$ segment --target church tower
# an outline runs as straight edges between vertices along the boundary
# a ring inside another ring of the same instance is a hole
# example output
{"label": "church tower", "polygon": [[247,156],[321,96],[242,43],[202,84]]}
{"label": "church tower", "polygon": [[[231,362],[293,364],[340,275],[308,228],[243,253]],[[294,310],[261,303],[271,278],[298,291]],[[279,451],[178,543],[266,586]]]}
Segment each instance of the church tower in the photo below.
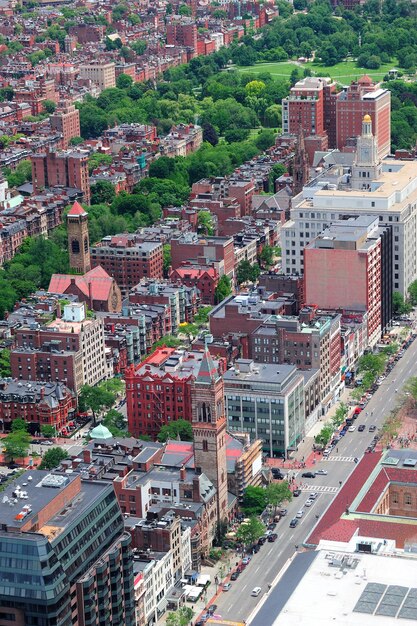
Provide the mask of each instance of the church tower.
{"label": "church tower", "polygon": [[362,190],[367,190],[371,188],[370,182],[377,180],[380,177],[382,169],[382,164],[378,156],[378,149],[376,137],[372,134],[372,120],[370,115],[365,115],[362,122],[362,134],[357,139],[357,144],[352,171],[351,185],[353,189]]}
{"label": "church tower", "polygon": [[300,124],[299,130],[296,150],[293,161],[293,196],[294,196],[301,192],[303,188],[307,183],[309,179],[309,169],[308,156],[305,148],[304,133]]}
{"label": "church tower", "polygon": [[217,491],[217,498],[218,520],[221,521],[227,518],[228,506],[227,472],[226,451],[226,422],[224,402],[224,384],[223,379],[216,368],[209,352],[206,347],[199,372],[193,384],[192,393],[192,424],[194,443],[194,453],[195,467],[200,469],[211,480]]}
{"label": "church tower", "polygon": [[68,246],[70,266],[71,270],[84,274],[91,269],[89,240],[88,223],[88,215],[81,205],[76,201],[67,215]]}

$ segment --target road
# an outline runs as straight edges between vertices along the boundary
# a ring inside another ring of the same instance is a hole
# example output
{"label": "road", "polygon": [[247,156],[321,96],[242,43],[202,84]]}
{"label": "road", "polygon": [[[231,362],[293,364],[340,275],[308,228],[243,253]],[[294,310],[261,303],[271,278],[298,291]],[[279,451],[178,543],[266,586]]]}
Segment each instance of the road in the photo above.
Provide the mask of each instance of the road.
{"label": "road", "polygon": [[[288,506],[288,514],[278,522],[275,532],[279,535],[276,542],[264,544],[237,580],[233,582],[230,590],[220,595],[216,602],[218,606],[216,613],[225,619],[240,621],[248,618],[262,598],[287,560],[294,554],[295,546],[301,546],[317,522],[316,515],[321,516],[332,502],[334,496],[340,488],[339,481],[344,482],[355,467],[354,457],[361,458],[376,433],[369,433],[369,425],[374,424],[379,428],[388,414],[397,404],[403,386],[410,376],[414,375],[417,356],[417,340],[415,340],[375,393],[365,409],[355,421],[356,429],[354,433],[347,432],[328,458],[317,463],[315,469],[327,470],[328,474],[323,476],[317,476],[313,479],[304,479],[297,475],[296,482],[308,485],[299,497],[294,499]],[[301,508],[305,513],[294,530],[289,527],[290,521]],[[310,492],[320,493],[310,508],[304,506]],[[249,595],[255,586],[262,586],[262,593],[257,598]],[[358,432],[358,424],[366,424],[366,431]]]}

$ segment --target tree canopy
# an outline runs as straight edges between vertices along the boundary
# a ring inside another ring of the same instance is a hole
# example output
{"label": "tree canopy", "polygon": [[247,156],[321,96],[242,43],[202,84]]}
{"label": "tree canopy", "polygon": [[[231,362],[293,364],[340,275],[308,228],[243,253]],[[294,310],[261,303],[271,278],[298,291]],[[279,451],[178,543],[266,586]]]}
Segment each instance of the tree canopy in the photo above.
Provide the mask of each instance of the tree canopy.
{"label": "tree canopy", "polygon": [[157,436],[158,441],[165,442],[170,439],[179,439],[183,441],[192,441],[193,437],[192,427],[190,423],[182,418],[178,420],[172,421],[167,424],[162,426]]}
{"label": "tree canopy", "polygon": [[264,510],[267,503],[267,499],[266,490],[260,487],[248,486],[245,490],[242,504],[242,508],[246,514],[251,515],[257,515],[261,514]]}
{"label": "tree canopy", "polygon": [[52,447],[44,453],[41,464],[39,465],[39,469],[43,470],[48,469],[53,469],[59,466],[62,461],[68,457],[67,452],[63,448],[57,447]]}
{"label": "tree canopy", "polygon": [[236,533],[236,539],[241,542],[246,546],[250,546],[256,542],[265,532],[265,527],[263,523],[255,516],[251,516],[248,522],[243,522],[239,527]]}

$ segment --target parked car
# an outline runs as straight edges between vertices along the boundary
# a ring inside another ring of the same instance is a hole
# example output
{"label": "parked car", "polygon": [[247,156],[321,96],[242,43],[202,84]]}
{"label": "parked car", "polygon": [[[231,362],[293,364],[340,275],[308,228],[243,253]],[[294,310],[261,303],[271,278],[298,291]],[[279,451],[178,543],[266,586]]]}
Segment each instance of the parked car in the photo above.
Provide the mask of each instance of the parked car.
{"label": "parked car", "polygon": [[250,562],[251,558],[250,556],[247,556],[242,559],[242,564],[246,565]]}
{"label": "parked car", "polygon": [[286,508],[282,508],[284,509],[280,509],[279,514],[281,516],[286,516],[288,511],[287,510]]}
{"label": "parked car", "polygon": [[306,471],[308,472],[303,472],[302,475],[303,478],[315,478],[316,474],[314,472]]}
{"label": "parked car", "polygon": [[260,595],[261,591],[261,587],[256,587],[252,590],[251,595],[252,596],[256,597]]}
{"label": "parked car", "polygon": [[209,615],[213,615],[217,609],[217,605],[215,604],[213,604],[208,607],[208,611],[207,611]]}
{"label": "parked car", "polygon": [[376,426],[374,425],[370,425],[369,428],[369,432],[375,432],[376,430]]}
{"label": "parked car", "polygon": [[223,592],[225,592],[229,591],[232,585],[230,584],[232,583],[225,583],[222,588]]}
{"label": "parked car", "polygon": [[299,489],[295,489],[293,492],[293,496],[295,497],[299,497],[301,494],[301,490]]}
{"label": "parked car", "polygon": [[276,523],[274,522],[270,523],[268,526],[268,530],[274,530],[276,527]]}
{"label": "parked car", "polygon": [[272,533],[268,538],[268,542],[275,542],[278,537],[277,533]]}
{"label": "parked car", "polygon": [[363,432],[365,430],[366,426],[364,424],[360,424],[362,425],[359,425],[358,430],[359,432]]}
{"label": "parked car", "polygon": [[350,432],[354,432],[356,430],[356,426],[355,425],[351,425],[350,427],[349,425],[348,431]]}
{"label": "parked car", "polygon": [[323,469],[316,470],[316,475],[327,475],[328,473],[328,471]]}
{"label": "parked car", "polygon": [[262,537],[260,537],[258,541],[258,545],[260,545],[260,546],[264,544],[267,540],[268,539],[264,536]]}
{"label": "parked car", "polygon": [[231,575],[231,577],[230,577],[232,581],[233,581],[237,580],[240,574],[239,570],[234,571]]}
{"label": "parked car", "polygon": [[259,544],[255,544],[254,546],[253,544],[252,551],[254,554],[259,552],[261,546]]}
{"label": "parked car", "polygon": [[290,528],[294,528],[296,527],[298,523],[298,519],[297,518],[293,518],[290,522]]}

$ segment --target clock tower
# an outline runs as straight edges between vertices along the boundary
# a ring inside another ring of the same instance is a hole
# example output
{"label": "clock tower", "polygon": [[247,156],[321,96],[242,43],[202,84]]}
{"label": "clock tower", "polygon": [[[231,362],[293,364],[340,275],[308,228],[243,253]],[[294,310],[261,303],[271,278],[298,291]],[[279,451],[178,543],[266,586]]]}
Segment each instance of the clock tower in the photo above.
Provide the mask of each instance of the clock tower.
{"label": "clock tower", "polygon": [[228,509],[227,469],[226,454],[226,421],[224,399],[224,384],[223,379],[215,365],[209,351],[206,347],[198,374],[193,383],[192,390],[192,420],[194,456],[195,468],[202,471],[211,481],[217,490],[217,514],[218,522],[227,519]]}
{"label": "clock tower", "polygon": [[353,189],[366,190],[371,189],[371,182],[377,180],[380,176],[382,169],[382,164],[378,156],[378,150],[377,141],[372,132],[372,120],[370,115],[365,115],[362,122],[362,133],[357,139],[357,144],[352,171],[351,185]]}

